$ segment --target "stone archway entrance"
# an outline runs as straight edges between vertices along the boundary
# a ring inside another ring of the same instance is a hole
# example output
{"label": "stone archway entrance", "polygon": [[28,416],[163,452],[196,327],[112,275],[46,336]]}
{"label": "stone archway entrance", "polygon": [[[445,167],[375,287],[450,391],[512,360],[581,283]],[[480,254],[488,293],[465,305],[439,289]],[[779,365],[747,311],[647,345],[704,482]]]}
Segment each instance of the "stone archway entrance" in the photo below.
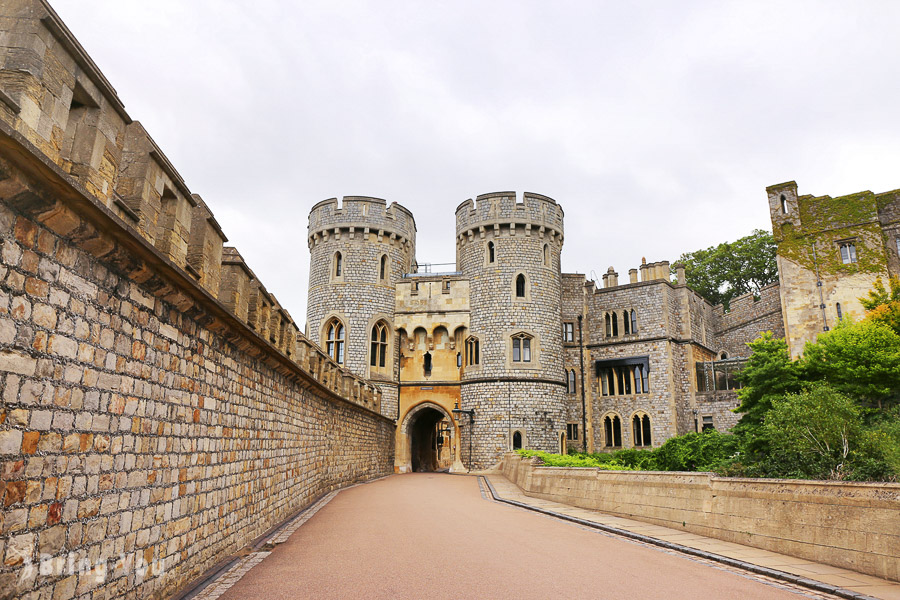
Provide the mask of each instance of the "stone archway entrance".
{"label": "stone archway entrance", "polygon": [[458,466],[458,458],[451,448],[458,448],[458,443],[451,443],[451,440],[458,440],[455,422],[444,408],[431,402],[426,402],[416,406],[409,411],[403,421],[398,433],[402,439],[401,445],[398,445],[398,451],[405,455],[401,458],[399,472],[423,472],[436,471]]}

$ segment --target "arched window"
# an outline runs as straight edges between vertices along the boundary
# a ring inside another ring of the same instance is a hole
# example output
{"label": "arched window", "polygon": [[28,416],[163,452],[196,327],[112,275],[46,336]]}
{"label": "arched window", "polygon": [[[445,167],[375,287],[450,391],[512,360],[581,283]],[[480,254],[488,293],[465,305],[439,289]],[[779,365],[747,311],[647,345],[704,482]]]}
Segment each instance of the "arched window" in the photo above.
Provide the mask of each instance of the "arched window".
{"label": "arched window", "polygon": [[567,374],[567,391],[570,395],[576,393],[576,375],[574,370],[569,370]]}
{"label": "arched window", "polygon": [[629,314],[627,310],[623,312],[623,333],[627,336],[630,332],[630,323]]}
{"label": "arched window", "polygon": [[512,337],[512,362],[531,362],[532,356],[532,337],[524,333],[520,333]]}
{"label": "arched window", "polygon": [[780,199],[782,214],[787,214],[786,198],[784,194],[780,195]]}
{"label": "arched window", "polygon": [[611,316],[612,328],[612,336],[617,338],[618,334],[618,318],[617,313],[613,312]]}
{"label": "arched window", "polygon": [[652,445],[651,432],[651,428],[649,416],[645,415],[635,414],[633,418],[632,427],[633,425],[633,441],[635,447],[648,447]]}
{"label": "arched window", "polygon": [[380,280],[385,280],[387,273],[387,255],[382,255],[380,262],[380,274],[379,276]]}
{"label": "arched window", "polygon": [[633,368],[634,376],[634,381],[635,393],[638,394],[642,393],[642,376],[641,378],[642,366],[638,365]]}
{"label": "arched window", "polygon": [[631,333],[633,334],[637,333],[637,325],[636,314],[635,310],[632,309],[630,312],[631,328]]}
{"label": "arched window", "polygon": [[604,317],[605,323],[605,333],[606,337],[611,337],[612,333],[611,326],[611,321],[610,316],[607,312]]}
{"label": "arched window", "polygon": [[840,302],[836,303],[837,317],[840,322],[842,319],[842,310]]}
{"label": "arched window", "polygon": [[333,360],[339,364],[343,364],[344,360],[345,328],[341,321],[336,318],[332,318],[328,323],[325,330],[326,344],[326,352]]}
{"label": "arched window", "polygon": [[488,262],[490,263],[494,263],[495,261],[495,247],[493,242],[489,241],[487,246],[488,250]]}
{"label": "arched window", "polygon": [[517,298],[525,298],[526,281],[525,277],[522,273],[516,276],[515,289],[515,294]]}
{"label": "arched window", "polygon": [[423,359],[424,371],[426,375],[430,374],[432,370],[432,356],[430,352],[425,352]]}
{"label": "arched window", "polygon": [[475,337],[469,337],[466,341],[466,365],[476,365],[480,364],[480,346],[479,339]]}
{"label": "arched window", "polygon": [[334,256],[334,277],[341,277],[343,272],[342,265],[342,255],[340,252],[336,252]]}
{"label": "arched window", "polygon": [[543,249],[543,265],[547,267],[551,266],[550,265],[549,244],[544,244]]}
{"label": "arched window", "polygon": [[606,447],[622,447],[621,436],[621,421],[617,415],[613,415],[611,416],[606,416],[604,420],[605,442]]}
{"label": "arched window", "polygon": [[522,448],[522,435],[520,431],[515,431],[513,434],[512,445],[513,443],[513,450],[518,450]]}
{"label": "arched window", "polygon": [[382,322],[377,322],[373,328],[371,334],[370,366],[375,367],[384,368],[386,364],[387,340],[387,326]]}

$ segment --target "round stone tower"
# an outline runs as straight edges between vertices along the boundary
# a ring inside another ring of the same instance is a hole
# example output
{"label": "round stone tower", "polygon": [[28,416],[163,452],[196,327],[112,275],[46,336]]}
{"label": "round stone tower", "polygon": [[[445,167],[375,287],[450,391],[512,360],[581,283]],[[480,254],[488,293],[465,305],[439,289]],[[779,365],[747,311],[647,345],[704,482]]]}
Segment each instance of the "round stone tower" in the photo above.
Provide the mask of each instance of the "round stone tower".
{"label": "round stone tower", "polygon": [[[482,195],[461,204],[456,211],[457,266],[470,282],[470,330],[466,341],[461,386],[461,409],[474,409],[474,423],[469,428],[463,416],[462,458],[469,468],[483,468],[495,463],[503,452],[518,447],[558,452],[566,429],[565,383],[562,348],[560,255],[563,241],[563,211],[552,198],[526,192],[518,201],[514,191]],[[468,434],[473,436],[471,465],[468,459]]]}
{"label": "round stone tower", "polygon": [[311,255],[309,277],[307,320],[309,337],[353,373],[372,380],[383,389],[382,414],[394,417],[397,411],[397,370],[394,335],[395,285],[403,274],[408,272],[415,255],[415,221],[410,211],[396,203],[387,206],[385,200],[366,197],[345,197],[340,205],[335,198],[320,202],[312,208],[309,216],[308,243]]}

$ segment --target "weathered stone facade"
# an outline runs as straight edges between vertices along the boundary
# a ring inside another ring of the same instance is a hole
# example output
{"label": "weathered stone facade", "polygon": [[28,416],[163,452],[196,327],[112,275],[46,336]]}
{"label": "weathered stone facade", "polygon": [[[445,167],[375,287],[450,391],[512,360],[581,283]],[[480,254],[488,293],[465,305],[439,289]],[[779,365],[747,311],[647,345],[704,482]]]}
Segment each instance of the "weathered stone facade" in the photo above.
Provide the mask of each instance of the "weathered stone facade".
{"label": "weathered stone facade", "polygon": [[900,275],[900,189],[877,194],[867,191],[841,197],[798,195],[797,184],[792,181],[767,188],[773,233],[778,244],[777,255],[785,333],[792,356],[800,356],[807,341],[814,341],[818,333],[830,329],[845,316],[861,317],[864,311],[858,299],[867,294],[876,278]]}
{"label": "weathered stone facade", "polygon": [[165,597],[329,490],[393,471],[394,424],[381,414],[382,389],[344,369],[300,333],[291,318],[226,241],[207,204],[190,190],[140,125],[130,119],[112,89],[49,6],[39,1],[16,0],[2,3],[0,29],[0,409],[0,598]]}

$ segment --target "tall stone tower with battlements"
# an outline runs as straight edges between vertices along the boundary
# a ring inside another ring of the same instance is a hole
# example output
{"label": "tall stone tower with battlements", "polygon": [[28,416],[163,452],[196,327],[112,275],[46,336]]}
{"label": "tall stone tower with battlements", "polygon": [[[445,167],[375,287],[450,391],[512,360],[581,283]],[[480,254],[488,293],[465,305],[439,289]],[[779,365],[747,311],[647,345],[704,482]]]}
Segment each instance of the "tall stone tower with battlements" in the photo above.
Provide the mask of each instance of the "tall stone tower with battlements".
{"label": "tall stone tower with battlements", "polygon": [[382,415],[396,416],[398,367],[394,352],[394,318],[396,282],[411,269],[414,260],[416,227],[412,212],[396,203],[388,205],[385,200],[367,197],[345,197],[340,204],[335,197],[321,202],[312,207],[309,217],[308,242],[311,256],[310,263],[307,316],[308,336],[315,341],[333,358],[354,374],[368,378],[380,386],[383,392]]}
{"label": "tall stone tower with battlements", "polygon": [[563,239],[563,210],[552,198],[526,192],[519,199],[513,191],[479,195],[474,202],[468,199],[456,209],[457,266],[470,284],[470,328],[465,344],[465,359],[461,374],[460,403],[462,408],[475,410],[476,418],[469,434],[463,428],[463,437],[472,434],[475,448],[471,461],[475,467],[488,467],[507,449],[519,447],[556,451],[565,448],[566,412],[561,332],[561,275],[560,258]]}

